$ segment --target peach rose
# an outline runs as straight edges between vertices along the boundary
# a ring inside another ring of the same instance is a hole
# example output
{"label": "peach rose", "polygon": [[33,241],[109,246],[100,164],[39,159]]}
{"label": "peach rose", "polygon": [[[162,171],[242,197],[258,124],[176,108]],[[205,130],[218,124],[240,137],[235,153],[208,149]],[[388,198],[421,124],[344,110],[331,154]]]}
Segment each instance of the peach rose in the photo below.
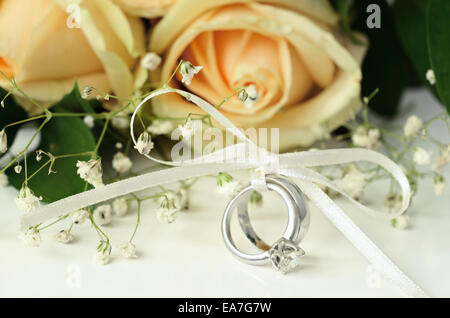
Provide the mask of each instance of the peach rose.
{"label": "peach rose", "polygon": [[[133,95],[135,79],[134,71],[138,57],[145,52],[145,36],[142,22],[137,18],[127,17],[120,8],[109,0],[70,1],[66,0],[2,0],[0,4],[0,70],[10,77],[14,77],[19,87],[33,98],[46,105],[59,101],[66,93],[70,92],[76,79],[81,89],[86,86],[91,86],[102,92],[113,92],[120,97],[128,98]],[[0,85],[7,89],[11,88],[4,78],[0,76]],[[31,114],[34,110],[28,104]]]}
{"label": "peach rose", "polygon": [[[151,40],[151,50],[159,54],[165,54],[165,60],[158,74],[152,74],[155,80],[167,81],[180,59],[188,60],[195,65],[202,65],[203,69],[186,88],[216,105],[239,87],[256,87],[258,100],[249,108],[236,98],[232,98],[221,107],[222,112],[239,127],[280,127],[280,149],[310,145],[324,134],[336,128],[351,116],[360,106],[360,92],[361,72],[359,63],[366,49],[362,46],[353,46],[340,32],[337,26],[338,17],[327,0],[267,0],[263,3],[247,0],[207,0],[195,2],[186,0],[178,0],[169,12],[154,29]],[[153,109],[160,116],[182,117],[190,113],[198,113],[199,109],[174,93],[154,100]],[[181,86],[180,77],[172,84]]]}
{"label": "peach rose", "polygon": [[165,15],[176,0],[114,0],[124,11],[132,15],[141,17],[152,18],[160,17]]}

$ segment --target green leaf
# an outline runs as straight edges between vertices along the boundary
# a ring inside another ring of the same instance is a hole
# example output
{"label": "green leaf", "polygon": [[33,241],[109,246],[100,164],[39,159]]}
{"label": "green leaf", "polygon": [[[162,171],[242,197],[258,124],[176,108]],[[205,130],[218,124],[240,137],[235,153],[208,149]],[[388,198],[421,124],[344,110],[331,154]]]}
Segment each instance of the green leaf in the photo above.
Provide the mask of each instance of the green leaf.
{"label": "green leaf", "polygon": [[[61,155],[74,154],[92,151],[95,149],[95,141],[92,132],[85,124],[82,119],[74,117],[53,117],[45,126],[41,132],[41,141],[38,148],[57,156]],[[76,174],[76,164],[78,160],[89,160],[90,156],[79,156],[67,158],[57,159],[52,169],[57,173],[48,174],[48,166],[43,169],[39,172],[29,181],[29,185],[36,195],[42,196],[44,202],[53,202],[66,197],[82,192],[85,186],[85,182]],[[70,105],[74,108],[83,107],[76,98],[74,91],[64,97],[60,104],[52,108],[52,112],[69,112],[60,105]],[[45,155],[40,162],[36,162],[36,157],[34,153],[30,153],[27,157],[28,175],[30,176],[42,166],[48,159]],[[15,174],[12,167],[7,172],[11,184],[19,189],[22,185],[24,181],[24,171],[19,175]]]}
{"label": "green leaf", "polygon": [[[0,108],[0,131],[8,124],[15,122],[20,121],[27,118],[27,114],[14,100],[13,96],[9,95],[4,102],[6,108]],[[8,147],[11,146],[19,129],[21,125],[15,125],[10,127],[5,130],[7,134],[8,140]],[[0,89],[0,102],[6,96],[8,92],[1,88]]]}
{"label": "green leaf", "polygon": [[436,85],[438,93],[442,102],[446,107],[448,112],[450,113],[450,1],[446,0],[431,0],[428,4],[427,16],[428,46],[431,65],[436,77]]}
{"label": "green leaf", "polygon": [[410,59],[416,72],[422,83],[427,84],[435,95],[437,90],[427,82],[426,77],[426,73],[431,67],[430,59],[428,50],[427,39],[427,32],[426,13],[428,0],[396,0],[394,7],[394,19],[396,28],[403,47]]}
{"label": "green leaf", "polygon": [[[359,0],[354,3],[359,12],[358,19],[355,23],[355,27],[367,35],[369,38],[370,47],[362,67],[363,72],[362,93],[365,97],[369,95],[376,89],[379,88],[379,94],[370,102],[370,107],[377,112],[386,116],[392,116],[396,114],[399,104],[400,99],[406,85],[406,79],[409,63],[408,59],[404,52],[394,26],[392,10],[385,0]],[[369,15],[366,10],[370,4],[379,4],[381,11],[381,28],[375,28],[371,29],[367,27],[367,19]]]}

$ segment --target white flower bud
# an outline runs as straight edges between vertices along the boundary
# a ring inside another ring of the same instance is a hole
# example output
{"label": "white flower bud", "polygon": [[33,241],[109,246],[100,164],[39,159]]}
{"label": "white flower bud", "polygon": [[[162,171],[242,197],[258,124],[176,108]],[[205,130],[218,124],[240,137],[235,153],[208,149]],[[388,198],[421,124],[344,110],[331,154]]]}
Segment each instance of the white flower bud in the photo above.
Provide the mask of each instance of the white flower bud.
{"label": "white flower bud", "polygon": [[8,149],[7,140],[7,136],[5,131],[4,128],[1,132],[0,130],[0,154],[1,154],[5,153]]}
{"label": "white flower bud", "polygon": [[112,219],[112,209],[110,205],[109,204],[105,204],[105,205],[98,206],[98,207],[94,209],[93,216],[95,223],[101,225],[106,225],[111,223]]}
{"label": "white flower bud", "polygon": [[435,72],[431,69],[429,69],[426,73],[426,78],[429,83],[430,83],[430,85],[434,86],[436,83],[436,79]]}
{"label": "white flower bud", "polygon": [[66,244],[70,243],[73,239],[73,235],[67,230],[62,230],[56,234],[55,237],[56,240],[61,243]]}
{"label": "white flower bud", "polygon": [[84,122],[88,128],[93,128],[95,124],[95,121],[93,116],[89,115],[87,117],[86,115],[83,119]]}
{"label": "white flower bud", "polygon": [[240,190],[241,186],[240,182],[239,181],[235,181],[233,177],[230,175],[226,173],[219,173],[217,179],[217,189],[219,193],[224,195],[229,198],[233,196]]}
{"label": "white flower bud", "polygon": [[139,137],[136,144],[134,148],[137,149],[140,154],[144,155],[148,155],[153,148],[154,147],[154,143],[152,141],[150,136],[147,132],[143,132]]}
{"label": "white flower bud", "polygon": [[182,76],[182,83],[187,84],[185,85],[190,85],[194,76],[200,72],[203,68],[202,66],[193,66],[191,63],[187,61],[183,61],[180,67],[180,73]]}
{"label": "white flower bud", "polygon": [[112,163],[112,167],[119,173],[124,173],[128,172],[131,168],[133,164],[129,157],[125,156],[123,153],[119,152],[114,155]]}
{"label": "white flower bud", "polygon": [[426,165],[430,163],[430,156],[429,152],[424,149],[420,147],[416,147],[414,150],[413,159],[416,164],[421,165]]}
{"label": "white flower bud", "polygon": [[113,201],[112,206],[114,212],[117,216],[121,217],[125,216],[128,212],[129,208],[129,205],[127,199],[124,197],[120,197],[122,198],[118,198]]}
{"label": "white flower bud", "polygon": [[369,129],[363,126],[359,126],[353,134],[352,137],[352,141],[355,146],[374,150],[375,149],[379,147],[379,140],[381,135],[379,130],[375,128],[371,128]]}
{"label": "white flower bud", "polygon": [[36,150],[36,161],[39,162],[42,160],[42,155],[43,151],[42,150],[38,150],[37,152]]}
{"label": "white flower bud", "polygon": [[16,174],[20,174],[22,170],[22,166],[19,164],[15,166],[14,170]]}
{"label": "white flower bud", "polygon": [[190,139],[195,133],[202,126],[202,122],[199,120],[192,120],[189,118],[184,125],[179,125],[177,129],[178,129],[185,140]]}
{"label": "white flower bud", "polygon": [[134,244],[130,242],[128,242],[121,244],[119,248],[121,255],[125,258],[129,259],[133,258],[137,258],[136,249]]}
{"label": "white flower bud", "polygon": [[156,70],[161,63],[162,62],[162,58],[160,56],[153,52],[149,52],[151,53],[147,53],[141,60],[141,66],[146,69],[150,71]]}
{"label": "white flower bud", "polygon": [[400,215],[400,216],[392,220],[392,224],[394,228],[401,230],[404,230],[408,228],[409,226],[410,220],[409,216],[405,215]]}
{"label": "white flower bud", "polygon": [[421,119],[416,116],[413,116],[409,117],[404,127],[404,134],[406,137],[410,137],[414,136],[419,132],[423,125],[423,123]]}

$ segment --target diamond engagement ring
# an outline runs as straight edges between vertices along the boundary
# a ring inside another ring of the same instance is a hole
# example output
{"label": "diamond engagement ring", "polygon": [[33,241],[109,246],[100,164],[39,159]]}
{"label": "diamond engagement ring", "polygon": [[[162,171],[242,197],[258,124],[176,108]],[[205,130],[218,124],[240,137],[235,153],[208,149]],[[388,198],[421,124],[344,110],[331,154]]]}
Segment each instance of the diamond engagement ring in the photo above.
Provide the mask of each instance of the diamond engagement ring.
{"label": "diamond engagement ring", "polygon": [[[298,245],[305,236],[309,226],[309,215],[301,190],[293,183],[285,178],[274,176],[267,176],[266,179],[267,188],[282,197],[288,209],[288,223],[282,238],[270,246],[261,239],[256,233],[251,224],[248,213],[248,204],[251,194],[255,189],[250,185],[242,190],[230,201],[225,210],[222,222],[222,234],[226,245],[233,255],[242,261],[254,265],[262,265],[270,263],[281,273],[286,273],[292,270],[299,265],[299,260],[305,253]],[[236,247],[231,235],[231,221],[233,213],[237,210],[240,225],[246,236],[262,252],[257,254],[248,254],[243,252]]]}

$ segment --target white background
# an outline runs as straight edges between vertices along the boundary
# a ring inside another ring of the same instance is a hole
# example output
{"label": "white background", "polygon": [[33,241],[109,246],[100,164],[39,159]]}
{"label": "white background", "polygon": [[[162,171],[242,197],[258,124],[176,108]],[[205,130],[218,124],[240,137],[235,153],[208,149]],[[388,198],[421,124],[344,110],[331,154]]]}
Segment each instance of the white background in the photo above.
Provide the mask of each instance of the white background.
{"label": "white background", "polygon": [[[274,272],[270,266],[256,267],[241,263],[233,258],[223,244],[220,231],[220,222],[227,200],[214,191],[214,178],[204,178],[192,189],[190,210],[180,214],[176,222],[169,225],[158,223],[155,214],[155,203],[144,204],[142,223],[135,240],[139,255],[139,259],[127,260],[121,258],[117,248],[113,249],[111,264],[104,266],[94,265],[92,261],[98,238],[88,222],[73,229],[76,240],[69,245],[58,244],[52,236],[64,227],[62,223],[43,232],[44,242],[40,248],[28,248],[17,238],[19,212],[14,203],[17,191],[10,187],[0,190],[0,297],[7,297],[376,297],[399,297],[403,295],[382,279],[378,284],[378,276],[359,253],[314,206],[310,206],[312,216],[309,233],[300,246],[307,252],[300,269],[284,276]],[[408,211],[413,226],[405,231],[396,230],[387,223],[364,215],[343,199],[337,201],[352,218],[395,263],[430,295],[436,297],[450,297],[450,208],[449,189],[438,199],[433,193],[431,180],[419,184],[419,192]],[[285,217],[282,205],[275,197],[266,197],[264,210],[253,216],[257,230],[264,238],[275,240],[282,231]],[[426,120],[443,109],[424,90],[408,93],[404,101],[405,115],[393,124],[402,125],[409,114],[414,113]],[[111,225],[105,227],[115,247],[128,239],[134,225],[136,214],[133,210],[127,217],[114,219]],[[384,198],[382,188],[372,188],[366,195],[365,204],[380,203]],[[445,142],[450,142],[447,128],[438,125],[432,133]],[[448,168],[444,175],[450,180]]]}

